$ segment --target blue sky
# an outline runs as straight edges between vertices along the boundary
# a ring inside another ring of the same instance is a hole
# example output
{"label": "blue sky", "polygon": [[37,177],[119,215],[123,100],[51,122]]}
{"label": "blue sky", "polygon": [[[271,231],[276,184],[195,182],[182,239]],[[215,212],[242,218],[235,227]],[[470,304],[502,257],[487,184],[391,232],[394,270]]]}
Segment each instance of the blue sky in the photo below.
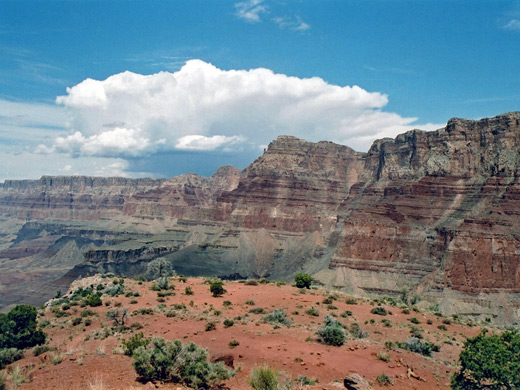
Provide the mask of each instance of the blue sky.
{"label": "blue sky", "polygon": [[430,130],[443,126],[450,117],[480,118],[520,109],[520,1],[408,0],[335,0],[92,1],[0,0],[0,179],[37,178],[44,174],[75,174],[167,177],[188,172],[210,175],[219,165],[230,164],[244,169],[278,134],[290,134],[314,141],[326,139],[366,151],[373,140],[415,128]]}

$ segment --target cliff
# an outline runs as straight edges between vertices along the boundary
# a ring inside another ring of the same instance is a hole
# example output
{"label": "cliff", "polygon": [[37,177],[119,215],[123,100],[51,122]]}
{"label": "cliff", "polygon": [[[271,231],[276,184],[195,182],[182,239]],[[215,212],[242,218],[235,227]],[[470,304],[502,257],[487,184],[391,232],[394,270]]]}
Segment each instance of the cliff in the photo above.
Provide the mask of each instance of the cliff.
{"label": "cliff", "polygon": [[[170,261],[181,273],[235,277],[260,276],[287,278],[302,270],[310,273],[325,285],[360,294],[397,295],[403,288],[448,311],[471,315],[482,314],[513,323],[519,321],[520,265],[520,236],[519,232],[520,188],[518,177],[520,158],[520,116],[518,112],[476,121],[452,118],[444,128],[431,132],[412,130],[393,139],[377,140],[366,154],[328,142],[312,143],[289,136],[280,136],[243,173],[231,167],[220,168],[210,179],[194,175],[183,175],[170,180],[72,177],[56,178],[44,177],[38,181],[7,181],[0,189],[1,242],[0,265],[12,270],[25,261],[36,265],[44,252],[53,260],[59,255],[48,252],[55,240],[73,237],[83,258],[71,267],[62,267],[54,276],[72,278],[92,272],[109,271],[133,274],[153,258],[161,257]],[[20,228],[26,220],[39,221],[39,229]],[[81,232],[93,231],[93,223],[97,232],[107,232],[102,238]],[[28,252],[23,256],[22,245]]]}

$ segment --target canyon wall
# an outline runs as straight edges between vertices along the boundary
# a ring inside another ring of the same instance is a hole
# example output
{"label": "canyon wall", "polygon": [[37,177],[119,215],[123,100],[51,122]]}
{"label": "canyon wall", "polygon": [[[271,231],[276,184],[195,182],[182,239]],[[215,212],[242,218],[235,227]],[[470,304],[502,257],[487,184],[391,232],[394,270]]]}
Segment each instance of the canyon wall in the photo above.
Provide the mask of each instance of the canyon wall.
{"label": "canyon wall", "polygon": [[[169,180],[71,177],[47,177],[34,181],[6,181],[0,188],[0,271],[0,293],[9,293],[10,279],[23,278],[22,265],[29,264],[32,284],[42,279],[39,291],[49,292],[58,285],[64,285],[74,278],[94,272],[114,272],[137,275],[152,258],[166,258],[181,274],[253,277],[289,278],[301,271],[312,273],[319,283],[353,293],[396,295],[403,289],[422,297],[424,304],[437,304],[446,312],[493,317],[498,321],[516,323],[520,321],[520,206],[520,113],[510,113],[479,121],[451,119],[445,128],[430,132],[414,130],[390,139],[377,140],[366,154],[328,142],[312,143],[289,136],[279,136],[261,156],[242,172],[230,167],[222,167],[210,179],[194,175],[184,175]],[[55,248],[60,240],[69,244]]]}

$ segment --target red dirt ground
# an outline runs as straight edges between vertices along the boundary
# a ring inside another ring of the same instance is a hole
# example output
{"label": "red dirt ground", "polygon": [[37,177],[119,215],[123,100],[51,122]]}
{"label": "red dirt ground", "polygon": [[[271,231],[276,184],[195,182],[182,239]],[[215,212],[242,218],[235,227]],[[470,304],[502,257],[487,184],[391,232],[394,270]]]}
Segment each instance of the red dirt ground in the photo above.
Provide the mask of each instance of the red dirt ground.
{"label": "red dirt ground", "polygon": [[[72,319],[84,309],[73,305],[67,311],[71,316],[58,318],[48,307],[39,321],[48,320],[52,324],[44,329],[50,338],[49,346],[57,349],[35,357],[29,350],[25,358],[8,367],[20,366],[31,381],[18,387],[23,390],[57,389],[64,390],[153,389],[185,389],[179,384],[143,384],[137,381],[131,358],[122,354],[121,339],[127,339],[135,332],[142,332],[147,336],[159,336],[169,340],[192,341],[208,349],[210,355],[233,354],[236,375],[224,384],[232,389],[249,389],[247,381],[253,367],[265,363],[295,378],[302,375],[319,381],[315,385],[303,387],[310,389],[343,389],[342,378],[351,373],[358,373],[374,385],[374,389],[382,389],[375,378],[385,372],[394,382],[393,388],[401,390],[416,389],[426,390],[447,389],[465,338],[479,333],[480,328],[455,323],[447,325],[448,331],[439,330],[437,326],[443,323],[444,318],[412,311],[405,315],[400,308],[382,305],[393,314],[385,316],[370,314],[374,304],[367,300],[358,299],[358,304],[346,304],[346,295],[336,292],[337,299],[332,303],[337,309],[329,308],[321,301],[332,292],[321,290],[305,290],[303,294],[297,288],[287,285],[268,284],[248,285],[238,282],[225,282],[227,292],[221,297],[213,297],[203,279],[190,277],[185,283],[173,278],[175,296],[164,297],[163,310],[159,306],[157,292],[150,290],[151,283],[145,282],[140,285],[135,280],[125,279],[125,291],[140,291],[140,297],[102,297],[104,303],[110,303],[92,309],[96,314],[88,326],[71,324]],[[336,319],[349,326],[356,321],[370,336],[357,340],[349,339],[340,347],[323,345],[316,341],[316,329],[323,324],[324,315],[337,313]],[[410,320],[413,316],[419,319],[424,338],[440,345],[441,349],[430,358],[394,347],[390,350],[385,349],[385,341],[404,341],[410,337]],[[143,329],[96,338],[95,333],[112,327],[112,322],[106,318],[106,312],[117,306],[128,309],[129,313],[141,308],[153,308],[155,313],[148,315],[130,315],[126,324],[141,323]],[[261,321],[264,315],[248,313],[252,307],[262,307],[266,312],[283,308],[292,320],[292,326],[277,328]],[[168,317],[164,314],[175,304],[186,304],[186,310],[176,310],[176,317]],[[98,276],[81,281],[85,284],[112,283],[112,279],[102,279]],[[243,317],[226,329],[222,323],[225,318]],[[310,316],[304,313],[311,305],[319,309],[319,317]],[[217,321],[216,331],[204,331],[207,321]],[[389,353],[391,359],[387,362],[378,359],[377,354],[382,352]],[[230,340],[238,340],[240,344],[234,348],[227,346]],[[194,295],[184,295],[186,285],[193,289]],[[349,309],[353,315],[344,319],[340,314]],[[407,376],[409,367],[421,380]],[[385,327],[381,319],[391,320],[392,327]],[[54,357],[62,357],[62,363],[53,364]],[[225,307],[223,301],[230,301],[233,305]],[[253,306],[245,303],[249,300],[255,301]],[[134,298],[138,303],[130,304]]]}

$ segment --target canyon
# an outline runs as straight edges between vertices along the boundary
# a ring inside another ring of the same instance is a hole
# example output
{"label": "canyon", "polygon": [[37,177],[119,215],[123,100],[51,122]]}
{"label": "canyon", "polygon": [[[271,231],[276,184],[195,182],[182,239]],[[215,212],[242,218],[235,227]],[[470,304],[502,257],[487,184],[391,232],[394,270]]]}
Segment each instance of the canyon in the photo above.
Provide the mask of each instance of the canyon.
{"label": "canyon", "polygon": [[280,136],[270,144],[263,154],[243,171],[227,166],[221,167],[209,178],[188,174],[169,179],[140,179],[85,177],[43,177],[38,180],[6,180],[0,187],[0,307],[7,308],[16,303],[40,304],[81,276],[110,272],[127,276],[142,274],[151,260],[161,258],[171,263],[177,273],[192,276],[217,276],[228,279],[259,278],[290,280],[298,271],[311,274],[316,283],[354,295],[416,296],[421,305],[435,306],[444,313],[490,320],[497,324],[518,325],[520,320],[520,111],[479,120],[451,119],[444,128],[431,132],[413,130],[391,139],[376,140],[366,154],[328,141],[313,143],[290,136]]}

